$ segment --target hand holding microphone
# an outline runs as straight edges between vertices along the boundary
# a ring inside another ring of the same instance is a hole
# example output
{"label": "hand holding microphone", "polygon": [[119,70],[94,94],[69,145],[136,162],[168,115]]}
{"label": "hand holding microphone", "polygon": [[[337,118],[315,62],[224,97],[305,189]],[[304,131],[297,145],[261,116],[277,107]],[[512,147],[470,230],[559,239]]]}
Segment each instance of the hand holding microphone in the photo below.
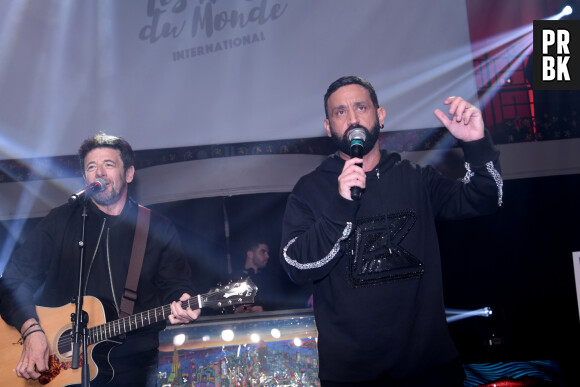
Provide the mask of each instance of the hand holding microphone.
{"label": "hand holding microphone", "polygon": [[83,199],[87,198],[91,196],[95,193],[101,192],[106,189],[106,182],[100,178],[96,178],[95,180],[80,191],[70,196],[67,202],[72,205],[77,204]]}
{"label": "hand holding microphone", "polygon": [[[364,142],[366,139],[366,133],[364,129],[360,128],[355,128],[348,134],[348,138],[350,142],[350,154],[351,158],[363,158]],[[354,185],[351,189],[351,198],[354,200],[360,200],[362,193],[362,188]],[[358,163],[358,166],[362,167],[362,164]]]}

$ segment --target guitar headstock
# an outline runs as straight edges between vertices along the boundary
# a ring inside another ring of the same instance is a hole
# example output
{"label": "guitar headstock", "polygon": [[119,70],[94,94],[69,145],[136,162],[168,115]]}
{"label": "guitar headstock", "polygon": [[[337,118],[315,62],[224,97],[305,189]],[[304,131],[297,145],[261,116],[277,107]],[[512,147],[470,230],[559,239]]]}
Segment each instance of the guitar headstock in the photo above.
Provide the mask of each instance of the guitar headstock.
{"label": "guitar headstock", "polygon": [[228,284],[211,290],[208,293],[201,295],[203,307],[208,307],[217,309],[232,306],[243,304],[249,304],[254,302],[254,298],[258,290],[257,286],[253,283],[249,277],[246,279]]}

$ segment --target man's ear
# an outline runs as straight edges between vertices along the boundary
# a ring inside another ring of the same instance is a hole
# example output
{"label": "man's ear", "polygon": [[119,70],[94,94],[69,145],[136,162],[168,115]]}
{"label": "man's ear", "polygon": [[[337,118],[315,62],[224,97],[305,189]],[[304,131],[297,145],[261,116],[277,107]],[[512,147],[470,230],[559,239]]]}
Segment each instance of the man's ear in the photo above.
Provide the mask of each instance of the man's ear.
{"label": "man's ear", "polygon": [[377,110],[377,114],[379,119],[379,124],[382,129],[384,127],[384,123],[386,116],[386,111],[383,107],[379,107]]}
{"label": "man's ear", "polygon": [[330,124],[329,119],[325,119],[324,122],[324,126],[326,130],[328,138],[329,137],[331,137]]}
{"label": "man's ear", "polygon": [[135,170],[134,166],[130,166],[126,171],[125,174],[125,178],[127,183],[131,183],[133,181],[134,177]]}

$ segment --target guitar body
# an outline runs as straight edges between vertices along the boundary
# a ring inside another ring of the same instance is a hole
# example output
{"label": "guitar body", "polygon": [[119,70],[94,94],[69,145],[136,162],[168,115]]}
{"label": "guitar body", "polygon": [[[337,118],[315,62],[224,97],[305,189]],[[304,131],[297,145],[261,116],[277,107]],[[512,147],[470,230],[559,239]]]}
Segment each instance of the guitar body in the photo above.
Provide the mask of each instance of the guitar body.
{"label": "guitar body", "polygon": [[[58,308],[36,307],[37,313],[41,324],[44,330],[50,347],[49,370],[43,373],[38,380],[28,380],[18,377],[15,369],[20,359],[23,347],[18,341],[21,337],[19,330],[7,324],[0,318],[0,335],[4,344],[0,353],[0,362],[5,370],[0,373],[0,385],[7,386],[39,386],[46,385],[55,387],[80,385],[82,368],[82,347],[80,363],[78,369],[72,369],[72,347],[68,338],[71,331],[71,314],[75,312],[75,304],[71,303]],[[108,360],[108,353],[118,343],[106,341],[87,347],[89,352],[88,363],[90,370],[90,377],[92,383],[109,381],[112,377],[112,369]],[[102,304],[97,298],[86,296],[83,303],[83,310],[89,314],[88,328],[105,323],[105,310]]]}

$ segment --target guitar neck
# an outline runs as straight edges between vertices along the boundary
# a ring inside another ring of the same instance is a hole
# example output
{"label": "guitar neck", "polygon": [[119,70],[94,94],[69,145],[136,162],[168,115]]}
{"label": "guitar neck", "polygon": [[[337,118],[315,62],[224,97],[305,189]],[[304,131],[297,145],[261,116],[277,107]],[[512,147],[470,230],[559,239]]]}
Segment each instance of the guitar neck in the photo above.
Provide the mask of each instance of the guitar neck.
{"label": "guitar neck", "polygon": [[[87,338],[88,345],[98,343],[129,332],[148,326],[152,324],[166,320],[171,314],[171,309],[169,304],[156,308],[139,313],[116,320],[104,324],[89,328]],[[188,307],[195,310],[202,307],[202,296],[198,295],[180,303],[185,310]]]}
{"label": "guitar neck", "polygon": [[[210,291],[210,292],[192,297],[185,301],[181,302],[182,309],[186,309],[189,307],[194,310],[206,307],[222,308],[228,306],[238,305],[244,303],[253,303],[258,287],[248,278],[242,281],[233,283]],[[166,320],[171,314],[170,304],[153,309],[139,313],[97,326],[92,327],[88,329],[87,340],[88,344],[95,344],[149,325]]]}

